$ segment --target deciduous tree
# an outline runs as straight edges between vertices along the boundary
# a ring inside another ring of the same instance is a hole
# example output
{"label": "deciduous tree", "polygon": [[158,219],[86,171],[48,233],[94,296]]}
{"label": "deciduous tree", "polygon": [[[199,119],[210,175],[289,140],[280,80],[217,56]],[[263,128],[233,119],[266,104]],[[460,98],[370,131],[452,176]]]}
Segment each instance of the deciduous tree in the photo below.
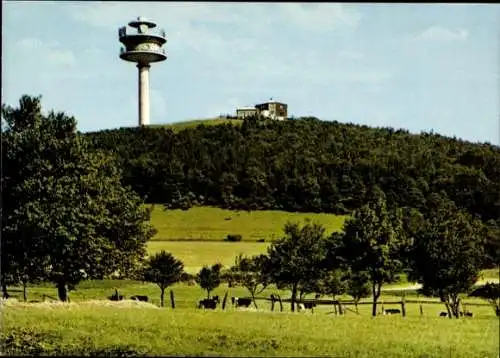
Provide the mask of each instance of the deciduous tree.
{"label": "deciduous tree", "polygon": [[154,255],[148,259],[142,272],[143,280],[149,282],[157,284],[161,291],[160,300],[160,306],[164,308],[164,291],[170,286],[180,281],[183,276],[184,265],[181,261],[177,259],[169,252],[162,250],[162,251]]}
{"label": "deciduous tree", "polygon": [[196,276],[195,280],[199,284],[201,288],[207,291],[207,299],[211,298],[210,297],[210,292],[219,286],[221,282],[221,270],[223,266],[219,263],[210,266],[212,267],[203,266]]}
{"label": "deciduous tree", "polygon": [[485,230],[482,224],[465,212],[457,208],[452,201],[443,196],[434,195],[430,199],[433,203],[434,208],[426,218],[426,222],[423,228],[416,235],[412,250],[410,278],[422,283],[422,292],[427,295],[439,297],[446,307],[451,316],[459,318],[460,293],[467,293],[477,280],[484,257],[484,242]]}
{"label": "deciduous tree", "polygon": [[402,254],[407,242],[402,227],[401,211],[391,213],[387,211],[385,200],[381,195],[375,202],[367,204],[355,211],[352,217],[346,220],[344,227],[344,231],[342,255],[347,265],[354,273],[367,272],[371,286],[373,298],[372,315],[376,316],[378,299],[380,295],[383,284],[395,281],[398,273],[402,271],[404,264]]}
{"label": "deciduous tree", "polygon": [[61,300],[66,301],[68,297],[68,290],[86,278],[100,279],[118,270],[125,271],[145,255],[145,243],[155,233],[148,222],[150,213],[138,196],[129,189],[122,186],[120,171],[114,157],[106,153],[93,150],[82,136],[77,133],[75,119],[62,113],[49,112],[46,116],[42,114],[40,97],[23,96],[18,107],[2,106],[2,116],[6,124],[6,130],[3,136],[6,141],[2,188],[4,195],[2,218],[2,259],[13,260],[8,266],[20,273],[29,272],[30,279],[43,278],[55,283]]}
{"label": "deciduous tree", "polygon": [[271,244],[268,249],[270,273],[273,281],[280,287],[285,287],[291,290],[292,294],[291,301],[291,310],[295,311],[295,303],[297,299],[297,295],[302,288],[306,288],[311,282],[317,280],[322,277],[323,273],[326,255],[326,241],[324,235],[325,230],[321,225],[308,223],[300,228],[300,223],[287,223],[284,228],[285,236]]}

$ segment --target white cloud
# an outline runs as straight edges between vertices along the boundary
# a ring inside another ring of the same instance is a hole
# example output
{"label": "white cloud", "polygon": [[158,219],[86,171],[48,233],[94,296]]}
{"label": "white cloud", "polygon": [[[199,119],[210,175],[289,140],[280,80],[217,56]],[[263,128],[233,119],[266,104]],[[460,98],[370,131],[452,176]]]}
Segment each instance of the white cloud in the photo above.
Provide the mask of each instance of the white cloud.
{"label": "white cloud", "polygon": [[52,67],[57,67],[64,66],[71,67],[75,65],[76,61],[75,55],[71,50],[62,48],[57,41],[43,42],[42,40],[35,38],[25,38],[18,41],[14,50],[21,52],[21,58],[30,58],[38,64],[39,68],[45,65]]}
{"label": "white cloud", "polygon": [[414,37],[414,40],[420,40],[443,41],[463,41],[467,39],[469,35],[468,31],[463,29],[453,30],[437,26],[431,26],[425,30],[421,33]]}
{"label": "white cloud", "polygon": [[330,3],[326,4],[297,4],[292,4],[282,5],[287,15],[286,20],[291,22],[295,25],[298,25],[301,29],[321,33],[344,28],[355,28],[359,23],[361,19],[361,15],[356,11],[350,8],[347,8],[341,4],[334,4]]}

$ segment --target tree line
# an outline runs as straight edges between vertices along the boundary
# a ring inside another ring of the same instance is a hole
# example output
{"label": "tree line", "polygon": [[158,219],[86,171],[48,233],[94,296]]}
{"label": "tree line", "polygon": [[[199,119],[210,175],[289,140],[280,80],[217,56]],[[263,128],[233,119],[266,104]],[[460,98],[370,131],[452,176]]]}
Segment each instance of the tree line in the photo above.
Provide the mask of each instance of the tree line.
{"label": "tree line", "polygon": [[169,128],[124,128],[84,134],[95,148],[115,153],[123,169],[123,181],[148,202],[165,204],[167,208],[188,208],[194,205],[207,205],[240,210],[276,210],[349,214],[369,200],[371,188],[376,186],[385,193],[388,206],[417,210],[424,215],[430,211],[432,204],[429,198],[434,194],[450,199],[460,208],[479,218],[488,229],[487,255],[490,259],[488,266],[499,265],[500,255],[500,147],[485,143],[474,143],[430,133],[417,135],[401,130],[320,121],[314,118],[303,118],[285,121],[260,121],[250,118],[244,120],[241,126],[229,124],[212,126],[202,125],[175,133]]}

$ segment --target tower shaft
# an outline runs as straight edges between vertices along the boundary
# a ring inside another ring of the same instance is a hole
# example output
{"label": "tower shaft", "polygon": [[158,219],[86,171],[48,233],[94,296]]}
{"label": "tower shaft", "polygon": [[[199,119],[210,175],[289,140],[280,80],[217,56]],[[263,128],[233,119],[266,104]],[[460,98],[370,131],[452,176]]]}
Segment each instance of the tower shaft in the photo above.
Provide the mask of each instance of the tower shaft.
{"label": "tower shaft", "polygon": [[137,65],[138,69],[139,81],[138,86],[139,96],[138,100],[139,100],[138,106],[139,110],[139,126],[145,126],[150,124],[150,119],[149,86],[149,73],[150,65],[146,64],[139,64]]}

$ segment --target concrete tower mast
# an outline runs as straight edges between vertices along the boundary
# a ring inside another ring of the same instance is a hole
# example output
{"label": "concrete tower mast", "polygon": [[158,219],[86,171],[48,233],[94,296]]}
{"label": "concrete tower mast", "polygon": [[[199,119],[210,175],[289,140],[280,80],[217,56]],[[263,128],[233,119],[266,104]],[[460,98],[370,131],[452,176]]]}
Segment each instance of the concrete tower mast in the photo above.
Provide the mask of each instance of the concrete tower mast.
{"label": "concrete tower mast", "polygon": [[139,112],[139,126],[149,125],[149,73],[150,63],[163,61],[167,58],[165,51],[162,47],[167,41],[165,33],[162,29],[158,34],[149,33],[149,29],[156,27],[156,24],[142,17],[138,17],[136,21],[129,22],[129,26],[137,29],[137,33],[128,34],[126,25],[118,29],[119,41],[126,47],[121,47],[120,52],[120,58],[127,61],[137,63],[139,75],[139,86],[138,90],[139,94],[138,102]]}

